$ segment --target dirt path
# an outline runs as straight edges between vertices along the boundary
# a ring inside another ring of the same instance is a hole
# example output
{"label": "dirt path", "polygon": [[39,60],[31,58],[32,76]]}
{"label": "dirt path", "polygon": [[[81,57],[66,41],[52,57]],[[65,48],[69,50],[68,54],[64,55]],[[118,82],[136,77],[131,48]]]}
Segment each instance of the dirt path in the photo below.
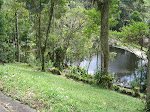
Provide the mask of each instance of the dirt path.
{"label": "dirt path", "polygon": [[0,112],[35,112],[37,111],[31,108],[27,105],[21,104],[21,102],[14,100],[11,98],[7,96],[5,96],[0,90]]}

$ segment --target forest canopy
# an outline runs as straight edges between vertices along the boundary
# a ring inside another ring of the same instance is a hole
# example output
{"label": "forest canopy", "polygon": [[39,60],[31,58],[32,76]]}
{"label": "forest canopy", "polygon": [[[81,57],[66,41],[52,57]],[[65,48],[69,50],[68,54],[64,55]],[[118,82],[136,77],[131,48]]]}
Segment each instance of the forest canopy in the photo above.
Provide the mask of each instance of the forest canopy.
{"label": "forest canopy", "polygon": [[[85,0],[1,0],[0,3],[0,39],[0,60],[7,62],[12,62],[16,61],[38,66],[42,66],[41,70],[45,70],[45,65],[52,64],[57,68],[62,69],[65,64],[72,63],[76,61],[80,62],[85,59],[89,59],[98,52],[101,51],[100,43],[101,39],[100,35],[101,21],[101,14],[97,4],[93,4],[91,1]],[[111,0],[110,8],[109,13],[109,40],[114,40],[118,40],[122,42],[129,42],[139,44],[138,40],[141,38],[149,38],[150,16],[150,4],[149,0]],[[112,41],[108,44],[116,44]]]}

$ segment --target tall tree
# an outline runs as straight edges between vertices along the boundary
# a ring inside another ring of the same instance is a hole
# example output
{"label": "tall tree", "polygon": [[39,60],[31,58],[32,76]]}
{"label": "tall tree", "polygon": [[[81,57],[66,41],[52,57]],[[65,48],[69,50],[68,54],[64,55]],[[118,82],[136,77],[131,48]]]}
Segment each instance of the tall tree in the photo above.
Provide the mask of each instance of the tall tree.
{"label": "tall tree", "polygon": [[108,42],[109,26],[109,15],[110,1],[112,0],[93,0],[93,2],[97,2],[98,7],[98,11],[99,9],[101,13],[101,32],[100,36],[101,40],[101,51],[102,49],[101,54],[101,73],[102,71],[103,75],[107,75],[108,74],[109,58],[109,46]]}
{"label": "tall tree", "polygon": [[[17,50],[16,54],[17,60],[19,63],[20,61],[20,55],[21,49],[20,42],[21,44],[20,34],[22,34],[22,32],[20,31],[24,30],[18,27],[23,26],[24,29],[25,25],[26,24],[22,25],[21,23],[25,22],[29,14],[27,10],[24,8],[25,4],[26,3],[20,2],[20,4],[17,0],[13,0],[11,1],[10,1],[6,3],[5,4],[7,8],[5,8],[7,9],[2,11],[6,12],[6,18],[10,19],[8,20],[10,21],[6,24],[11,25],[12,23],[12,27],[9,26],[7,26],[11,28],[10,29],[14,31],[11,31],[16,33],[14,33],[15,37],[14,35],[15,38],[14,39]],[[11,35],[9,36],[13,38],[13,35]],[[6,33],[9,34],[10,32]],[[8,15],[10,16],[7,16]],[[15,19],[12,19],[13,18]]]}
{"label": "tall tree", "polygon": [[17,45],[17,61],[20,62],[20,50],[19,37],[19,32],[18,28],[19,30],[18,25],[18,13],[16,9],[15,11],[15,19],[16,19],[15,23],[16,31]]}
{"label": "tall tree", "polygon": [[149,112],[150,110],[150,44],[149,42],[148,52],[148,56],[147,54],[148,58],[148,68],[147,71],[148,69],[147,74],[147,108]]}
{"label": "tall tree", "polygon": [[[52,30],[54,25],[52,24],[56,24],[52,19],[56,18],[60,18],[62,12],[64,11],[63,8],[65,4],[65,0],[38,0],[36,1],[32,0],[33,2],[32,6],[33,6],[31,11],[34,15],[34,27],[36,40],[36,44],[37,54],[38,54],[36,59],[38,59],[40,58],[41,63],[42,71],[45,71],[45,62],[49,60],[46,60],[45,53],[48,51],[50,54],[51,49],[54,50],[51,43],[53,38],[53,31],[55,30]],[[30,2],[31,4],[31,1],[27,1],[27,8],[31,7]],[[54,15],[54,8],[56,13]],[[46,49],[49,48],[49,50]]]}
{"label": "tall tree", "polygon": [[3,0],[0,0],[0,11],[2,6]]}
{"label": "tall tree", "polygon": [[[39,54],[43,54],[41,52],[42,48],[41,43],[41,37],[42,39],[41,34],[41,13],[42,7],[41,3],[42,5],[41,0],[40,1],[40,5],[39,9],[40,9],[38,17],[38,20],[39,24],[38,22],[39,26],[38,33],[39,43],[38,41],[39,47]],[[41,65],[43,65],[42,63]],[[43,69],[44,69],[44,68],[43,67]]]}
{"label": "tall tree", "polygon": [[100,62],[102,62],[101,65],[101,67],[102,65],[101,70],[104,75],[107,75],[108,74],[109,58],[109,46],[108,41],[109,25],[109,12],[110,0],[106,0],[104,1],[99,3],[98,1],[99,8],[101,12],[101,42],[102,56],[101,56],[103,61]]}
{"label": "tall tree", "polygon": [[54,9],[54,0],[51,0],[51,6],[49,14],[48,27],[47,25],[46,36],[45,42],[43,48],[41,45],[41,49],[42,63],[42,71],[45,71],[45,56],[44,56],[47,46],[48,37],[50,32],[51,23],[53,15]]}

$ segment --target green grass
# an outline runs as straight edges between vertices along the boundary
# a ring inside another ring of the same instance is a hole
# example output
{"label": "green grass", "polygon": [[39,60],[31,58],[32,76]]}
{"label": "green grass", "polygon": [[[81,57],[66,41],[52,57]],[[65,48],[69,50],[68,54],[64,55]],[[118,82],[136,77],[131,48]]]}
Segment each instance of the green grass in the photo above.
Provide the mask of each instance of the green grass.
{"label": "green grass", "polygon": [[144,101],[125,95],[117,93],[117,92],[95,86],[90,85],[79,82],[76,82],[69,79],[67,79],[61,76],[54,75],[50,73],[47,73],[35,71],[35,69],[30,67],[26,64],[7,64],[4,66],[0,65],[0,88],[5,94],[9,94],[10,95],[15,99],[17,99],[33,107],[42,112],[68,112],[72,111],[79,112],[129,112],[135,112],[142,111],[143,108],[144,110],[145,105]]}

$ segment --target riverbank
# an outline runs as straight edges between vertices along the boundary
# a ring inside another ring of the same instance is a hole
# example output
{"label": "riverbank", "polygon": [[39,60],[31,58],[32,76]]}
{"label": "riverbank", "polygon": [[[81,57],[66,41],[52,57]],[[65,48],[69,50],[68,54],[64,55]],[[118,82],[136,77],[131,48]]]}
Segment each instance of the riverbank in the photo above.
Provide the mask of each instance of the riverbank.
{"label": "riverbank", "polygon": [[59,111],[86,111],[84,112],[91,111],[113,112],[125,112],[134,111],[138,112],[143,110],[145,106],[144,102],[142,100],[125,95],[117,93],[117,92],[107,89],[103,88],[74,81],[47,72],[47,73],[36,71],[36,69],[28,66],[27,64],[7,64],[4,66],[0,65],[0,90],[2,90],[5,94],[9,94],[10,95],[15,99],[17,99],[24,103],[29,105],[37,110],[49,112],[52,111],[58,112]]}
{"label": "riverbank", "polygon": [[140,46],[135,45],[127,43],[122,43],[121,41],[117,41],[116,39],[115,44],[113,43],[110,44],[110,46],[122,49],[126,50],[134,54],[138,57],[146,61],[148,61],[146,53],[147,51],[146,47],[145,49],[144,47],[142,51],[140,48]]}

